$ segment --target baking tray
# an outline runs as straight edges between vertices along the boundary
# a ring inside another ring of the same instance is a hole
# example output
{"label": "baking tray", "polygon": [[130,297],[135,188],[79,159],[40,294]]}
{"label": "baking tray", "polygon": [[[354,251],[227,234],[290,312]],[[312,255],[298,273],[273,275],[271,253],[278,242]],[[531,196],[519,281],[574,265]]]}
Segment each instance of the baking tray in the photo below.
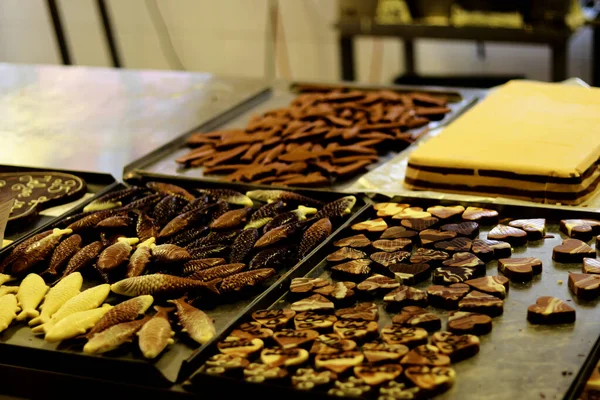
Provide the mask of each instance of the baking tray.
{"label": "baking tray", "polygon": [[[471,398],[488,399],[541,398],[552,399],[563,398],[576,399],[587,370],[593,366],[599,347],[596,343],[600,332],[598,322],[600,318],[599,299],[592,301],[580,301],[569,292],[567,281],[567,270],[581,272],[581,264],[557,264],[552,261],[552,248],[566,238],[558,229],[558,220],[568,218],[599,218],[597,213],[511,205],[497,205],[486,203],[452,202],[408,197],[397,197],[392,200],[425,208],[434,205],[469,205],[492,208],[500,211],[500,218],[547,218],[547,232],[555,237],[514,248],[513,256],[532,256],[542,259],[544,271],[531,282],[522,284],[510,283],[511,288],[505,300],[504,315],[494,318],[492,333],[480,337],[482,349],[478,355],[454,365],[457,376],[454,387],[436,399],[464,399]],[[307,395],[283,386],[250,384],[238,379],[212,377],[198,372],[192,376],[190,390],[214,393],[224,393],[225,388],[258,395],[266,393],[299,398]],[[574,325],[538,326],[529,324],[526,319],[527,307],[535,302],[536,298],[543,295],[555,296],[565,300],[577,310],[577,320]],[[250,319],[251,312],[263,308],[282,308],[289,305],[286,295],[292,277],[288,277],[264,294],[234,326]],[[329,269],[323,256],[305,276],[309,277],[329,277]],[[380,328],[391,323],[390,314],[384,311],[382,297],[378,295],[377,303],[380,309]],[[216,338],[201,356],[203,361],[217,352],[216,343],[226,337],[230,331],[225,331],[220,338]],[[487,275],[497,275],[497,260],[487,264]],[[375,215],[370,207],[354,220],[361,221]],[[319,253],[327,255],[334,250],[331,240]],[[442,317],[444,328],[447,311],[431,308]],[[493,226],[482,226],[480,237],[485,238],[487,233]],[[431,284],[429,279],[414,286],[424,288]],[[382,201],[384,196],[376,196],[375,200]],[[342,237],[351,235],[347,230]],[[311,392],[310,396],[320,396]]]}
{"label": "baking tray", "polygon": [[[253,115],[261,114],[269,110],[288,106],[303,88],[325,88],[329,89],[344,88],[352,88],[364,90],[379,90],[384,89],[405,92],[418,91],[433,94],[442,94],[448,96],[450,100],[448,106],[452,111],[441,120],[431,122],[427,127],[431,129],[445,125],[457,117],[477,102],[478,98],[482,96],[483,91],[476,89],[428,87],[424,86],[370,85],[354,83],[285,82],[280,81],[274,84],[271,95],[265,101],[255,102],[253,107],[241,112],[239,108],[234,112],[205,124],[193,131],[198,132],[208,132],[218,129],[237,129],[244,128]],[[191,151],[185,144],[185,140],[191,133],[167,144],[160,149],[126,166],[123,175],[126,180],[130,173],[135,173],[139,170],[170,176],[180,176],[200,178],[205,180],[222,181],[222,179],[215,175],[204,176],[202,168],[182,168],[175,160]],[[358,180],[361,174],[348,179],[334,183],[330,188],[339,191],[344,191]],[[380,156],[379,161],[367,167],[367,171],[372,170],[384,164],[398,154],[397,152],[390,152]],[[421,127],[413,131],[418,131],[425,128]]]}
{"label": "baking tray", "polygon": [[111,190],[118,184],[113,176],[109,174],[89,172],[85,172],[57,169],[49,169],[28,167],[0,165],[0,173],[21,172],[56,172],[72,174],[80,177],[86,181],[86,192],[82,198],[56,206],[61,208],[56,212],[50,213],[48,209],[42,210],[40,214],[31,218],[25,223],[13,227],[9,224],[4,238],[13,242],[5,247],[11,247],[19,243],[24,236],[33,231],[50,225],[57,217],[52,215],[63,214],[62,210],[68,211],[70,209],[77,206],[82,202],[86,202],[90,201],[92,196],[101,195]]}
{"label": "baking tray", "polygon": [[[0,335],[0,364],[7,364],[27,368],[38,369],[42,368],[61,373],[147,386],[167,387],[178,381],[179,377],[188,376],[195,370],[195,349],[187,345],[187,338],[181,336],[172,347],[154,362],[145,360],[129,347],[109,355],[89,355],[81,353],[81,344],[73,348],[49,343],[35,336],[27,326],[19,324],[10,327]],[[214,320],[217,334],[228,327],[231,321],[237,319],[241,310],[252,304],[261,294],[256,294],[242,299],[219,304],[212,309],[203,309]],[[187,188],[227,188],[239,191],[244,193],[249,190],[270,188],[265,186],[228,183],[206,182],[193,179],[179,178],[163,179],[159,181],[171,183]],[[263,284],[261,292],[270,287],[279,277],[298,270],[303,274],[310,269],[304,265],[312,265],[312,254],[324,245],[324,241],[313,252],[287,271],[283,271]],[[332,201],[346,194],[327,191],[297,190],[302,194],[326,201]],[[346,226],[366,206],[365,197],[359,196],[352,214],[343,221],[335,232]],[[154,176],[140,176],[129,179],[130,184],[143,184],[148,181],[157,180]],[[60,226],[62,220],[81,211],[84,206],[80,206],[53,222],[53,226]],[[103,282],[85,280],[84,288],[91,287]],[[106,301],[114,304],[119,297],[111,293]],[[122,189],[126,185],[120,184],[112,188],[116,190]],[[6,252],[2,251],[0,257]]]}

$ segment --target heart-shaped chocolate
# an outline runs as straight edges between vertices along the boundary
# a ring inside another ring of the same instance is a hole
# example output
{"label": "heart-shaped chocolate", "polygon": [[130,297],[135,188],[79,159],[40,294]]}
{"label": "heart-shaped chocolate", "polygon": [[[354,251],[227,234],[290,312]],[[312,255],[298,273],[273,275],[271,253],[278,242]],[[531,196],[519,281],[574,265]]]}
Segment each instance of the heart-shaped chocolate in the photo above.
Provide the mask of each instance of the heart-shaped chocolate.
{"label": "heart-shaped chocolate", "polygon": [[528,240],[531,241],[539,240],[543,238],[546,232],[545,223],[546,225],[546,220],[542,218],[538,218],[536,219],[519,219],[509,222],[509,226],[522,229],[527,233]]}
{"label": "heart-shaped chocolate", "polygon": [[402,238],[414,240],[413,239],[418,236],[418,232],[412,230],[408,230],[402,226],[394,226],[385,230],[381,235],[379,239],[398,239]]}
{"label": "heart-shaped chocolate", "polygon": [[311,311],[296,314],[294,318],[294,323],[296,330],[303,330],[308,329],[317,330],[325,330],[331,328],[338,319],[333,315],[321,314]]}
{"label": "heart-shaped chocolate", "polygon": [[472,244],[472,240],[468,238],[464,237],[457,237],[447,241],[438,242],[433,245],[437,249],[451,253],[458,252],[467,252],[471,250]]}
{"label": "heart-shaped chocolate", "polygon": [[600,260],[599,260],[595,258],[584,258],[583,261],[583,272],[589,274],[600,274]]}
{"label": "heart-shaped chocolate", "polygon": [[352,225],[351,229],[355,231],[380,232],[385,231],[388,227],[387,223],[381,217],[376,219],[363,221]]}
{"label": "heart-shaped chocolate", "polygon": [[551,296],[544,296],[537,298],[535,305],[531,305],[528,307],[527,318],[530,323],[535,324],[552,324],[573,323],[576,318],[576,314],[575,309],[571,307],[562,300]]}
{"label": "heart-shaped chocolate", "polygon": [[353,367],[359,365],[363,362],[364,358],[363,354],[357,351],[348,351],[346,352],[327,354],[318,354],[315,358],[315,366],[319,369],[326,369],[334,372],[340,374]]}
{"label": "heart-shaped chocolate", "polygon": [[354,260],[358,259],[367,258],[367,254],[360,250],[354,249],[350,247],[343,247],[327,256],[327,262],[342,262]]}
{"label": "heart-shaped chocolate", "polygon": [[401,226],[405,227],[405,228],[417,231],[422,231],[432,227],[438,223],[440,219],[433,217],[426,217],[422,218],[409,218],[401,220]]}
{"label": "heart-shaped chocolate", "polygon": [[405,285],[411,285],[420,282],[429,278],[431,274],[431,269],[429,265],[424,263],[410,264],[401,263],[392,265],[387,269],[390,273],[394,274],[395,279]]}
{"label": "heart-shaped chocolate", "polygon": [[[345,303],[349,301],[353,300],[356,294],[354,290],[352,290],[356,288],[356,284],[353,282],[337,282],[333,285],[333,289],[326,295],[330,298],[335,302],[339,304]],[[314,291],[318,294],[319,289]]]}
{"label": "heart-shaped chocolate", "polygon": [[255,338],[253,339],[246,339],[229,336],[217,344],[217,347],[221,353],[226,354],[233,354],[241,356],[246,357],[261,350],[264,346],[264,342],[260,339]]}
{"label": "heart-shaped chocolate", "polygon": [[407,346],[400,344],[390,344],[383,342],[372,342],[363,344],[362,351],[365,357],[369,363],[377,363],[396,362],[410,350]]}
{"label": "heart-shaped chocolate", "polygon": [[406,369],[405,374],[406,376],[415,386],[420,388],[424,392],[432,394],[439,394],[449,389],[454,383],[456,375],[454,369],[447,367],[434,367],[432,368],[428,366],[411,366]]}
{"label": "heart-shaped chocolate", "polygon": [[519,246],[527,244],[527,234],[524,230],[510,226],[501,224],[499,224],[489,231],[487,238],[491,240],[499,240],[504,241],[509,243],[513,246]]}
{"label": "heart-shaped chocolate", "polygon": [[400,283],[394,279],[380,274],[376,274],[371,276],[357,285],[356,289],[361,292],[367,294],[374,294],[382,290],[389,290],[397,288],[400,286]]}
{"label": "heart-shaped chocolate", "polygon": [[379,250],[387,252],[394,252],[402,250],[410,250],[412,245],[412,241],[408,239],[402,239],[392,239],[391,240],[383,239],[377,240],[372,243],[372,247]]}
{"label": "heart-shaped chocolate", "polygon": [[576,239],[564,239],[561,245],[554,246],[552,256],[553,260],[563,263],[579,263],[583,262],[583,258],[589,258],[597,256],[595,250],[593,249],[583,241]]}
{"label": "heart-shaped chocolate", "polygon": [[432,217],[430,213],[425,211],[420,207],[408,207],[393,216],[392,219],[396,220],[401,219],[399,220],[411,218],[415,219],[422,218],[427,218]]}
{"label": "heart-shaped chocolate", "polygon": [[482,223],[489,224],[495,222],[498,218],[498,212],[494,210],[477,207],[468,206],[462,215],[463,220],[468,221],[477,221]]}
{"label": "heart-shaped chocolate", "polygon": [[538,258],[532,257],[527,257],[525,258],[510,258],[500,259],[498,262],[498,270],[510,280],[516,282],[524,282],[531,281],[534,275],[540,274],[542,271],[542,262]]}
{"label": "heart-shaped chocolate", "polygon": [[331,283],[328,280],[320,278],[294,278],[290,284],[290,289],[289,289],[291,297],[305,295],[312,292],[314,290],[327,285]]}
{"label": "heart-shaped chocolate", "polygon": [[286,367],[300,365],[307,361],[309,357],[309,353],[305,349],[295,348],[271,348],[269,349],[263,349],[260,355],[261,362],[269,366],[284,366]]}
{"label": "heart-shaped chocolate", "polygon": [[378,326],[377,322],[373,321],[351,320],[339,320],[334,324],[333,331],[342,339],[348,339],[356,341],[363,341],[369,337],[377,334],[378,330]]}
{"label": "heart-shaped chocolate", "polygon": [[244,369],[244,379],[249,382],[258,383],[263,383],[266,381],[276,381],[285,378],[288,374],[287,370],[281,367],[275,366],[270,366],[265,364],[257,363],[251,363],[248,367]]}
{"label": "heart-shaped chocolate", "polygon": [[491,332],[492,328],[492,320],[490,316],[482,314],[462,311],[454,311],[449,314],[448,319],[447,330],[456,334],[467,334],[482,335]]}
{"label": "heart-shaped chocolate", "polygon": [[386,307],[391,310],[396,309],[400,309],[405,306],[412,305],[423,306],[427,306],[427,294],[425,291],[412,287],[403,285],[395,289],[384,296],[384,302],[386,303]]}
{"label": "heart-shaped chocolate", "polygon": [[331,371],[316,371],[311,368],[299,368],[292,378],[292,384],[295,389],[307,391],[319,387],[328,385],[337,379],[337,374]]}
{"label": "heart-shaped chocolate", "polygon": [[446,224],[441,227],[441,231],[447,231],[454,232],[458,235],[474,239],[479,235],[479,223],[471,221],[468,221],[455,224]]}
{"label": "heart-shaped chocolate", "polygon": [[504,299],[509,289],[509,281],[506,277],[502,276],[487,276],[478,278],[465,281],[465,283],[474,289],[479,291],[485,293],[495,296],[501,299]]}
{"label": "heart-shaped chocolate", "polygon": [[438,205],[427,208],[427,212],[428,212],[441,220],[448,220],[453,218],[458,217],[465,211],[464,207],[460,205],[452,206],[444,206]]}
{"label": "heart-shaped chocolate", "polygon": [[573,273],[569,273],[568,285],[573,294],[579,298],[585,300],[592,300],[600,295],[600,275],[594,274]]}
{"label": "heart-shaped chocolate", "polygon": [[449,356],[442,354],[436,346],[425,344],[416,347],[410,351],[401,359],[400,363],[404,365],[417,365],[440,366],[449,366],[451,361]]}
{"label": "heart-shaped chocolate", "polygon": [[472,268],[460,267],[442,266],[434,270],[432,274],[432,281],[434,284],[445,285],[449,285],[455,283],[461,283],[467,280],[472,279],[476,277],[476,270]]}
{"label": "heart-shaped chocolate", "polygon": [[444,251],[440,250],[436,250],[423,248],[417,248],[411,257],[409,262],[416,264],[421,263],[425,263],[433,266],[436,265],[441,265],[441,262],[448,259],[450,257],[448,253]]}
{"label": "heart-shaped chocolate", "polygon": [[391,217],[399,213],[410,206],[409,204],[394,203],[390,202],[383,203],[376,203],[373,207],[377,212],[377,216],[382,217]]}
{"label": "heart-shaped chocolate", "polygon": [[471,253],[464,252],[454,253],[451,259],[442,262],[443,266],[453,267],[457,267],[470,268],[474,270],[476,275],[485,275],[485,264],[478,257]]}
{"label": "heart-shaped chocolate", "polygon": [[371,241],[363,234],[359,234],[353,236],[347,237],[334,242],[334,246],[339,247],[343,247],[360,248],[367,247],[371,245]]}
{"label": "heart-shaped chocolate", "polygon": [[[482,239],[475,239],[473,242],[472,249],[473,253],[479,257],[483,260],[487,262],[483,257],[489,258],[489,253],[491,248],[493,254],[492,259],[508,258],[511,257],[512,251],[512,246],[507,242],[494,240]],[[479,255],[484,255],[482,257]]]}
{"label": "heart-shaped chocolate", "polygon": [[393,326],[384,327],[381,332],[381,339],[386,343],[392,345],[401,344],[411,348],[427,343],[428,334],[426,330],[418,327],[405,327],[398,325],[391,325]]}
{"label": "heart-shaped chocolate", "polygon": [[494,317],[502,314],[504,302],[497,297],[475,290],[468,294],[459,301],[459,310],[463,311],[479,313]]}
{"label": "heart-shaped chocolate", "polygon": [[272,329],[278,329],[284,327],[296,314],[294,310],[288,309],[273,309],[269,310],[259,310],[252,313],[252,318],[259,323],[267,328]]}
{"label": "heart-shaped chocolate", "polygon": [[361,379],[369,385],[376,386],[388,381],[395,380],[402,372],[402,368],[400,365],[392,364],[386,365],[362,365],[354,367],[354,373],[356,377]]}
{"label": "heart-shaped chocolate", "polygon": [[372,261],[368,259],[359,259],[340,264],[337,265],[331,268],[332,276],[336,279],[356,281],[361,281],[368,277],[371,271],[370,265]]}
{"label": "heart-shaped chocolate", "polygon": [[273,338],[276,343],[281,347],[285,349],[288,349],[301,346],[307,343],[314,341],[319,335],[317,331],[308,329],[300,330],[284,329],[274,333]]}
{"label": "heart-shaped chocolate", "polygon": [[594,236],[600,234],[600,221],[596,220],[588,219],[569,219],[565,220],[560,220],[560,230],[568,236],[572,238],[578,239],[586,242],[590,240]]}
{"label": "heart-shaped chocolate", "polygon": [[378,308],[376,304],[372,303],[364,302],[365,303],[360,303],[353,307],[347,308],[343,308],[336,311],[335,314],[338,318],[345,320],[353,320],[374,321],[378,321]]}
{"label": "heart-shaped chocolate", "polygon": [[242,339],[254,339],[252,338],[265,339],[271,337],[273,334],[273,330],[264,327],[258,322],[253,321],[247,322],[241,324],[235,329],[231,332],[231,336],[236,337]]}
{"label": "heart-shaped chocolate", "polygon": [[350,351],[354,350],[357,346],[356,342],[352,340],[345,339],[341,339],[337,334],[324,334],[326,335],[321,335],[314,341],[310,350],[310,354],[330,354],[343,352]]}
{"label": "heart-shaped chocolate", "polygon": [[453,239],[457,236],[456,232],[448,231],[443,231],[432,229],[426,229],[419,233],[420,242],[423,247],[433,247],[434,243],[444,241],[448,241]]}
{"label": "heart-shaped chocolate", "polygon": [[392,322],[402,326],[406,326],[419,327],[431,332],[441,329],[441,320],[437,315],[421,307],[415,306],[409,306],[402,308],[401,312],[393,317]]}
{"label": "heart-shaped chocolate", "polygon": [[315,294],[307,298],[292,303],[290,307],[292,310],[297,312],[312,311],[330,312],[334,310],[335,306],[332,302],[323,296],[319,294]]}
{"label": "heart-shaped chocolate", "polygon": [[410,259],[412,253],[405,251],[399,251],[395,252],[377,252],[371,254],[370,259],[379,264],[385,267],[388,267],[393,264],[401,263]]}
{"label": "heart-shaped chocolate", "polygon": [[431,338],[431,343],[439,349],[440,353],[444,354],[450,357],[452,364],[471,357],[478,353],[480,348],[480,341],[477,336],[468,334],[464,335],[456,335],[447,331],[434,332]]}
{"label": "heart-shaped chocolate", "polygon": [[458,308],[458,303],[470,290],[469,286],[463,283],[455,283],[448,286],[436,285],[432,285],[427,288],[428,300],[430,305],[439,308],[454,310]]}

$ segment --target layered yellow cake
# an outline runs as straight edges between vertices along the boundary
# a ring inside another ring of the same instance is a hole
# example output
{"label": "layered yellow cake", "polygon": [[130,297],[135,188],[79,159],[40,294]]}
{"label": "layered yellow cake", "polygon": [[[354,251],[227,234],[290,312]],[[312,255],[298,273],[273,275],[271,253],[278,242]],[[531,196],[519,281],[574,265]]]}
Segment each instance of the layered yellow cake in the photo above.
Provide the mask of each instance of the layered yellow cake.
{"label": "layered yellow cake", "polygon": [[477,105],[444,129],[442,133],[418,147],[410,156],[404,184],[411,189],[509,197],[547,203],[579,204],[594,194],[600,180],[599,160],[600,154],[600,89],[593,89],[527,81],[511,81],[493,92]]}

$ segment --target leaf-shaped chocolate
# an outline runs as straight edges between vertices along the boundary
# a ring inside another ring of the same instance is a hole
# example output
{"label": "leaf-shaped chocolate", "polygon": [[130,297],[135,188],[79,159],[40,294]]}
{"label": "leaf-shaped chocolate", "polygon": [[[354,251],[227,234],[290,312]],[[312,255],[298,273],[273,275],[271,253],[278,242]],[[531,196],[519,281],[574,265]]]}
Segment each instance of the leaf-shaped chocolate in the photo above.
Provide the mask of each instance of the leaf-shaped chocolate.
{"label": "leaf-shaped chocolate", "polygon": [[225,213],[213,221],[210,225],[211,229],[219,230],[223,230],[235,228],[245,224],[246,221],[252,210],[252,207],[244,207],[246,208],[237,209],[225,212]]}
{"label": "leaf-shaped chocolate", "polygon": [[320,243],[326,239],[330,235],[332,231],[332,226],[331,221],[327,218],[322,218],[309,227],[304,233],[300,242],[299,249],[299,256],[304,257]]}
{"label": "leaf-shaped chocolate", "polygon": [[259,233],[257,229],[246,229],[239,234],[236,238],[231,247],[230,261],[233,263],[243,262],[245,258],[249,255],[252,250],[254,245],[259,237]]}
{"label": "leaf-shaped chocolate", "polygon": [[162,182],[148,182],[145,186],[162,194],[180,196],[190,201],[194,200],[195,196],[183,188],[176,185]]}
{"label": "leaf-shaped chocolate", "polygon": [[184,248],[175,245],[169,244],[161,244],[163,245],[153,246],[152,245],[151,250],[153,258],[156,262],[165,263],[186,262],[192,258],[189,252]]}
{"label": "leaf-shaped chocolate", "polygon": [[206,269],[198,271],[189,276],[189,278],[196,279],[200,280],[205,282],[220,278],[224,278],[241,272],[246,269],[246,265],[242,263],[233,263],[229,264],[221,265]]}
{"label": "leaf-shaped chocolate", "polygon": [[233,275],[223,279],[219,288],[222,293],[238,292],[245,289],[251,288],[265,281],[269,278],[275,275],[275,270],[271,268],[262,268]]}
{"label": "leaf-shaped chocolate", "polygon": [[66,265],[69,260],[75,253],[81,249],[82,238],[79,234],[75,234],[68,237],[59,244],[54,251],[50,260],[49,267],[46,271],[52,275],[56,275],[62,267]]}
{"label": "leaf-shaped chocolate", "polygon": [[92,264],[96,258],[101,252],[104,247],[100,241],[96,241],[91,243],[84,247],[80,250],[70,259],[64,272],[63,273],[63,278],[68,275],[72,273],[80,270]]}
{"label": "leaf-shaped chocolate", "polygon": [[133,249],[132,246],[140,241],[136,238],[119,238],[117,242],[103,250],[98,259],[96,266],[105,272],[116,268],[127,261]]}

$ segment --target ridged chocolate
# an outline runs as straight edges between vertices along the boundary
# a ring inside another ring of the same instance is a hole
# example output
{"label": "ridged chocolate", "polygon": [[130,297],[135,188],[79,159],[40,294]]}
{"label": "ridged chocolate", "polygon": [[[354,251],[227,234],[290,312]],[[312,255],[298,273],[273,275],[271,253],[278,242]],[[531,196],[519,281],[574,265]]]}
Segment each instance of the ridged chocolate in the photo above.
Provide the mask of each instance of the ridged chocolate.
{"label": "ridged chocolate", "polygon": [[70,259],[64,272],[63,273],[63,278],[71,273],[78,271],[92,264],[98,256],[102,251],[104,247],[100,241],[96,241],[91,243],[84,247],[80,250]]}
{"label": "ridged chocolate", "polygon": [[247,207],[252,207],[253,203],[251,199],[247,196],[243,194],[233,190],[229,189],[196,189],[200,194],[208,196],[216,201],[219,200],[232,204],[241,205]]}
{"label": "ridged chocolate", "polygon": [[105,271],[113,270],[127,261],[133,249],[130,243],[127,239],[119,239],[118,242],[106,248],[100,253],[96,266],[101,270]]}
{"label": "ridged chocolate", "polygon": [[287,203],[301,204],[310,206],[319,207],[323,205],[321,201],[293,192],[282,190],[254,190],[246,193],[248,197],[252,199],[257,200],[264,202],[269,202],[281,200]]}
{"label": "ridged chocolate", "polygon": [[44,232],[35,235],[30,238],[25,240],[14,248],[9,255],[4,258],[0,264],[0,273],[4,273],[7,267],[24,254],[28,247],[32,244],[52,234],[53,233],[52,229]]}
{"label": "ridged chocolate", "polygon": [[277,268],[284,265],[291,257],[291,249],[288,247],[278,247],[272,248],[265,249],[256,254],[252,259],[249,264],[249,269],[253,270],[261,268]]}
{"label": "ridged chocolate", "polygon": [[387,267],[393,264],[401,263],[408,260],[412,253],[405,251],[397,251],[395,252],[376,252],[371,254],[370,257],[371,260],[386,267]]}
{"label": "ridged chocolate", "polygon": [[127,228],[132,226],[133,221],[131,217],[126,213],[114,215],[104,219],[94,226],[97,228],[104,229],[108,229]]}
{"label": "ridged chocolate", "polygon": [[357,259],[367,258],[367,254],[365,252],[349,247],[343,247],[338,250],[332,253],[327,256],[327,261],[332,262],[340,262],[349,261]]}
{"label": "ridged chocolate", "polygon": [[209,233],[209,228],[205,226],[201,226],[199,227],[191,228],[183,231],[179,233],[164,240],[164,243],[173,244],[182,247],[184,247],[193,242],[203,237]]}
{"label": "ridged chocolate", "polygon": [[241,272],[246,268],[246,264],[240,263],[234,263],[230,264],[221,265],[202,270],[197,271],[187,277],[192,279],[196,279],[204,282],[209,281],[220,278],[224,278]]}
{"label": "ridged chocolate", "polygon": [[169,302],[175,304],[176,308],[175,316],[176,315],[183,332],[187,333],[189,337],[201,345],[205,344],[213,338],[217,334],[212,319],[202,311],[192,306],[185,301],[185,298],[181,298],[176,300],[169,300]]}
{"label": "ridged chocolate", "polygon": [[226,212],[217,218],[210,224],[210,228],[217,230],[223,230],[235,228],[239,227],[245,224],[249,215],[253,209],[250,207],[241,208],[229,211]]}
{"label": "ridged chocolate", "polygon": [[82,238],[79,234],[75,234],[68,237],[59,244],[55,249],[52,255],[51,259],[49,263],[49,267],[45,272],[55,276],[62,268],[62,267],[66,265],[70,258],[81,249]]}
{"label": "ridged chocolate", "polygon": [[266,204],[260,208],[251,216],[250,221],[251,222],[259,220],[266,218],[272,218],[281,213],[285,209],[286,205],[283,201],[274,201],[274,202]]}
{"label": "ridged chocolate", "polygon": [[182,214],[178,215],[168,222],[159,233],[159,237],[162,238],[172,236],[193,225],[194,224],[199,224],[203,220],[207,220],[209,212],[217,205],[215,204],[205,206],[196,208]]}
{"label": "ridged chocolate", "polygon": [[253,249],[254,245],[259,238],[259,233],[257,229],[245,229],[237,236],[233,243],[231,247],[230,262],[233,263],[238,263],[243,262]]}
{"label": "ridged chocolate", "polygon": [[331,221],[327,218],[322,218],[309,227],[304,233],[300,242],[299,248],[298,252],[300,257],[304,257],[311,251],[320,243],[324,241],[332,232],[332,226]]}
{"label": "ridged chocolate", "polygon": [[186,248],[191,249],[199,247],[218,244],[223,245],[232,243],[238,235],[240,231],[234,230],[236,231],[216,232],[211,232],[206,236],[198,239],[192,242],[185,246]]}
{"label": "ridged chocolate", "polygon": [[197,259],[212,258],[219,257],[228,254],[230,251],[230,246],[226,245],[216,244],[214,245],[210,245],[197,247],[188,249],[188,253],[189,252],[193,259]]}
{"label": "ridged chocolate", "polygon": [[182,263],[190,260],[192,257],[188,251],[184,248],[171,244],[162,244],[151,248],[151,251],[154,261],[162,263]]}
{"label": "ridged chocolate", "polygon": [[122,295],[132,297],[143,295],[172,296],[179,296],[189,292],[212,292],[219,295],[219,291],[216,286],[220,281],[203,282],[198,280],[163,274],[151,274],[142,276],[127,278],[111,285],[111,290],[116,293]]}
{"label": "ridged chocolate", "polygon": [[101,332],[113,326],[124,322],[128,322],[136,319],[139,315],[143,315],[152,304],[154,300],[152,296],[147,295],[143,295],[125,301],[112,308],[96,323],[87,336],[89,339],[97,333]]}
{"label": "ridged chocolate", "polygon": [[146,187],[153,190],[163,194],[168,195],[180,196],[184,198],[189,201],[193,201],[196,197],[183,188],[176,185],[162,182],[147,182]]}
{"label": "ridged chocolate", "polygon": [[193,209],[197,208],[201,208],[210,204],[210,203],[214,203],[214,201],[210,200],[208,196],[204,195],[201,195],[192,201],[187,203],[178,213],[185,213]]}
{"label": "ridged chocolate", "polygon": [[150,245],[153,244],[153,239],[148,240],[139,244],[131,256],[128,264],[126,273],[125,277],[128,278],[142,275],[149,264],[151,260],[151,252]]}
{"label": "ridged chocolate", "polygon": [[446,224],[441,227],[441,231],[451,231],[456,233],[461,236],[465,236],[472,239],[476,238],[479,234],[479,223],[472,221],[468,221],[455,224]]}
{"label": "ridged chocolate", "polygon": [[153,218],[155,219],[158,224],[162,227],[180,213],[185,213],[191,209],[186,209],[189,205],[193,203],[181,197],[177,196],[166,196],[157,204],[152,213]]}
{"label": "ridged chocolate", "polygon": [[84,212],[97,211],[115,208],[122,206],[127,200],[145,191],[145,189],[137,186],[132,186],[134,187],[126,188],[121,190],[108,193],[93,201],[86,205],[83,210]]}
{"label": "ridged chocolate", "polygon": [[49,258],[58,244],[61,237],[65,234],[69,234],[73,231],[68,229],[64,230],[55,229],[51,234],[35,242],[28,246],[24,253],[11,264],[11,275],[19,275],[25,273],[37,264]]}
{"label": "ridged chocolate", "polygon": [[172,338],[174,334],[172,330],[168,314],[174,309],[155,306],[154,308],[157,312],[152,318],[152,319],[145,323],[138,333],[138,339],[140,350],[145,358],[152,359],[156,358],[168,345],[174,342]]}
{"label": "ridged chocolate", "polygon": [[108,352],[116,349],[125,343],[131,342],[136,333],[141,329],[143,325],[151,319],[150,315],[138,320],[116,324],[105,330],[96,334],[90,338],[83,348],[83,352],[89,354],[99,354]]}
{"label": "ridged chocolate", "polygon": [[281,241],[289,238],[298,232],[303,229],[306,224],[303,220],[298,222],[292,222],[275,228],[264,233],[254,245],[254,248],[263,248],[272,245]]}
{"label": "ridged chocolate", "polygon": [[326,217],[331,218],[340,217],[351,213],[354,206],[356,202],[356,197],[352,196],[346,196],[325,205],[318,211],[314,218],[319,219]]}
{"label": "ridged chocolate", "polygon": [[142,242],[152,237],[157,238],[160,231],[160,228],[157,222],[152,218],[143,212],[139,212],[136,225],[136,233],[138,238]]}
{"label": "ridged chocolate", "polygon": [[219,265],[225,264],[225,258],[207,258],[205,259],[201,259],[189,261],[184,264],[183,269],[183,275],[190,275],[198,271],[204,270]]}
{"label": "ridged chocolate", "polygon": [[72,229],[75,233],[85,229],[95,227],[98,223],[111,216],[116,215],[117,211],[110,209],[95,212],[84,216],[78,220],[73,222],[67,226],[68,229]]}
{"label": "ridged chocolate", "polygon": [[278,227],[294,222],[302,221],[306,219],[306,215],[313,214],[317,212],[315,208],[311,208],[302,206],[299,206],[298,209],[280,214],[276,216],[263,227],[263,232],[267,232]]}
{"label": "ridged chocolate", "polygon": [[136,210],[136,209],[141,211],[148,210],[153,206],[159,202],[165,196],[161,194],[153,194],[139,199],[132,202],[121,208],[121,210]]}
{"label": "ridged chocolate", "polygon": [[262,268],[236,274],[223,279],[219,288],[222,293],[227,293],[236,292],[256,286],[260,284],[275,275],[275,270],[271,268]]}

